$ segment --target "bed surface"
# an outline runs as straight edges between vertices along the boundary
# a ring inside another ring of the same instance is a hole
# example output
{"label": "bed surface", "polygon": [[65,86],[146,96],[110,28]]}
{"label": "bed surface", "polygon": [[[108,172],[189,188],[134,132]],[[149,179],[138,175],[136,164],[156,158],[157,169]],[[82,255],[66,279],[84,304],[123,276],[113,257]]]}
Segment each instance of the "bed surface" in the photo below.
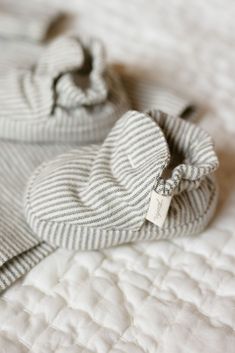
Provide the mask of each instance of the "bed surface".
{"label": "bed surface", "polygon": [[[214,219],[207,230],[197,237],[133,244],[97,252],[71,252],[60,249],[44,260],[27,275],[0,296],[0,353],[82,353],[185,353],[233,353],[235,345],[235,140],[235,52],[234,48],[235,34],[235,3],[230,0],[221,2],[212,0],[171,0],[166,2],[137,0],[121,1],[68,1],[68,9],[78,16],[73,25],[83,32],[101,37],[106,43],[110,61],[116,61],[137,75],[154,78],[160,83],[175,89],[180,93],[193,99],[205,108],[205,114],[199,123],[213,135],[221,164],[217,175],[220,188],[220,197],[218,210]],[[59,8],[65,8],[65,1],[54,0],[50,3]],[[40,0],[43,5],[47,2]]]}

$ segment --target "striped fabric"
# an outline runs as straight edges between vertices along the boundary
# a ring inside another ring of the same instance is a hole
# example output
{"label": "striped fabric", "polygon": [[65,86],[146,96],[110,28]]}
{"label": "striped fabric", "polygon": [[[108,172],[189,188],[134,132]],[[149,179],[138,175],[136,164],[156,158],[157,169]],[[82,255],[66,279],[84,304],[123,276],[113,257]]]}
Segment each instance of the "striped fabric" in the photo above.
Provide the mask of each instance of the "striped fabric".
{"label": "striped fabric", "polygon": [[15,281],[24,275],[28,272],[53,251],[56,250],[52,246],[44,242],[43,242],[38,245],[14,257],[3,264],[0,268],[0,292],[11,286]]}
{"label": "striped fabric", "polygon": [[129,98],[132,108],[139,111],[146,111],[152,109],[158,109],[170,115],[177,115],[191,121],[198,116],[199,112],[199,108],[193,103],[189,104],[187,99],[184,98],[170,89],[160,86],[153,80],[147,80],[140,76],[140,77],[134,75],[128,72],[121,72],[122,80],[124,87],[129,94]]}
{"label": "striped fabric", "polygon": [[106,66],[103,44],[93,38],[82,43],[77,37],[61,37],[53,42],[46,48],[33,68],[24,70],[18,69],[10,71],[0,76],[0,138],[30,142],[49,142],[60,141],[79,142],[79,144],[97,143],[102,142],[115,122],[129,107],[125,92],[117,75]]}
{"label": "striped fabric", "polygon": [[[24,217],[22,208],[23,192],[26,187],[27,181],[35,169],[42,163],[70,150],[78,147],[77,145],[65,144],[42,144],[16,143],[0,141],[0,192],[1,196],[0,201],[0,291],[5,289],[11,285],[15,280],[25,274],[41,260],[55,249],[55,247],[45,243],[35,236],[26,222]],[[155,105],[161,104],[157,100]],[[109,243],[106,239],[106,247]]]}
{"label": "striped fabric", "polygon": [[[0,236],[0,292],[8,287],[33,267],[54,250],[52,246],[36,239],[32,234],[24,219],[22,211],[22,195],[27,179],[36,166],[47,159],[66,150],[65,146],[32,146],[20,144],[11,144],[7,142],[0,141],[0,163],[1,167],[0,172]],[[3,11],[1,2],[0,13],[0,46],[1,50],[0,61],[0,77],[15,69],[28,69],[41,52],[42,48],[35,40],[41,41],[45,39],[46,32],[55,18],[55,12],[38,17],[32,22],[31,17],[23,13],[18,16],[14,16],[14,8],[10,13]]]}
{"label": "striped fabric", "polygon": [[[42,50],[42,46],[32,42],[18,41],[16,40],[8,41],[0,39],[0,46],[1,50],[0,61],[0,77],[3,77],[9,70],[22,69],[24,70],[28,68],[33,65],[36,59],[40,55]],[[16,55],[17,52],[17,57]]]}
{"label": "striped fabric", "polygon": [[[5,289],[11,285],[17,279],[26,273],[41,260],[55,249],[55,247],[43,242],[33,234],[26,222],[22,210],[22,203],[23,193],[28,179],[38,165],[60,154],[77,147],[77,145],[66,144],[62,143],[58,144],[22,143],[13,143],[0,141],[0,191],[1,195],[0,202],[0,291]],[[14,41],[0,41],[2,52],[0,58],[0,75],[2,78],[4,73],[13,69],[27,70],[34,63],[36,58],[44,51],[43,47],[32,42]],[[157,106],[161,104],[160,100],[156,99],[155,104]],[[134,93],[130,90],[129,95],[133,97]],[[158,89],[156,84],[152,90]],[[184,106],[187,107],[186,101]],[[143,105],[142,109],[146,108]],[[17,51],[17,58],[15,54]],[[173,99],[177,99],[172,96]]]}
{"label": "striped fabric", "polygon": [[[195,234],[205,228],[212,216],[216,205],[217,195],[217,189],[213,174],[218,165],[218,161],[210,136],[200,128],[179,118],[168,115],[157,110],[146,114],[133,111],[127,112],[116,124],[104,142],[101,146],[95,145],[81,148],[59,156],[50,162],[42,164],[33,174],[30,179],[25,197],[25,212],[27,220],[35,234],[43,240],[55,246],[84,250],[97,249],[137,240],[167,238]],[[159,227],[146,220],[151,194],[154,189],[159,194],[173,197],[168,215],[163,227]]]}
{"label": "striped fabric", "polygon": [[22,6],[22,1],[20,6],[16,6],[16,4],[10,4],[8,0],[8,3],[4,5],[5,4],[0,3],[0,37],[9,40],[15,39],[22,40],[42,42],[46,40],[52,29],[53,25],[60,19],[61,15],[58,11],[49,7],[45,8],[40,7],[34,4],[31,9],[29,6]]}
{"label": "striped fabric", "polygon": [[0,141],[0,202],[0,291],[6,288],[18,278],[27,272],[46,256],[55,249],[51,246],[43,242],[35,237],[25,221],[22,204],[24,190],[28,179],[31,174],[38,165],[57,156],[57,155],[79,146],[70,144],[35,144],[13,143]]}

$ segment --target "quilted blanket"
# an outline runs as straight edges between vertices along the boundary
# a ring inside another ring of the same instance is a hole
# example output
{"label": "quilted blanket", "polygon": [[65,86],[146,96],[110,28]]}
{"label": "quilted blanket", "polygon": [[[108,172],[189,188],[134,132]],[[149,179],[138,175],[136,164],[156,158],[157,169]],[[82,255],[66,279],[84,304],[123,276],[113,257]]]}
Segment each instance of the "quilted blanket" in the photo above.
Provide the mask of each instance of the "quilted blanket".
{"label": "quilted blanket", "polygon": [[[56,8],[73,12],[73,26],[80,31],[98,36],[104,40],[108,49],[109,59],[137,76],[151,77],[196,101],[206,109],[199,123],[212,134],[215,140],[221,164],[218,174],[220,197],[218,210],[209,228],[197,237],[176,239],[169,241],[143,242],[95,252],[73,252],[60,249],[43,261],[27,275],[0,296],[0,353],[7,353],[133,353],[218,353],[222,352],[233,353],[235,349],[235,119],[235,72],[234,68],[235,56],[234,46],[235,34],[235,3],[230,0],[221,1],[213,0],[171,0],[167,1],[151,0],[107,1],[103,0],[75,1],[51,0],[51,4]],[[37,0],[44,6],[47,0]]]}

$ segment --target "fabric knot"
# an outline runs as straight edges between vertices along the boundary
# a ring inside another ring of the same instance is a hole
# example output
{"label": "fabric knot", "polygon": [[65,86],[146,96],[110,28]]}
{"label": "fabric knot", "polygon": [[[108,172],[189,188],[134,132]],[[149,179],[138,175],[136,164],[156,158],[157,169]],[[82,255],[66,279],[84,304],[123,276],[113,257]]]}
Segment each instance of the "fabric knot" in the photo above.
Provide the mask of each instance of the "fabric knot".
{"label": "fabric knot", "polygon": [[83,51],[83,61],[79,68],[75,71],[66,73],[59,78],[56,84],[57,104],[64,108],[74,109],[79,106],[90,106],[104,102],[107,98],[108,94],[108,84],[105,71],[105,57],[104,48],[101,42],[92,39],[88,43],[80,44]]}

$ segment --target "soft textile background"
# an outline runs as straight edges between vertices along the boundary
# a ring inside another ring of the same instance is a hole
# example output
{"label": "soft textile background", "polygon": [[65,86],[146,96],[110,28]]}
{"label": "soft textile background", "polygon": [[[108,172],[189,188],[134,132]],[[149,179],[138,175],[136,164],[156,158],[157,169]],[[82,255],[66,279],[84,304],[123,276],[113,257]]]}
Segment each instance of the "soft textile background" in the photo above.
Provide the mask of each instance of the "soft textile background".
{"label": "soft textile background", "polygon": [[[142,243],[95,253],[73,253],[60,250],[44,261],[0,298],[0,345],[2,352],[32,353],[57,352],[97,352],[101,353],[140,352],[178,352],[197,353],[234,352],[235,340],[235,136],[235,49],[235,3],[230,0],[223,1],[215,0],[177,0],[161,1],[131,0],[127,1],[83,0],[76,1],[52,0],[50,5],[73,12],[75,27],[81,31],[98,36],[104,40],[107,46],[110,61],[116,61],[135,74],[153,78],[202,104],[207,112],[200,123],[214,136],[221,162],[221,166],[218,175],[221,192],[219,207],[215,220],[208,230],[198,237],[167,242]],[[35,2],[48,7],[48,0]]]}

